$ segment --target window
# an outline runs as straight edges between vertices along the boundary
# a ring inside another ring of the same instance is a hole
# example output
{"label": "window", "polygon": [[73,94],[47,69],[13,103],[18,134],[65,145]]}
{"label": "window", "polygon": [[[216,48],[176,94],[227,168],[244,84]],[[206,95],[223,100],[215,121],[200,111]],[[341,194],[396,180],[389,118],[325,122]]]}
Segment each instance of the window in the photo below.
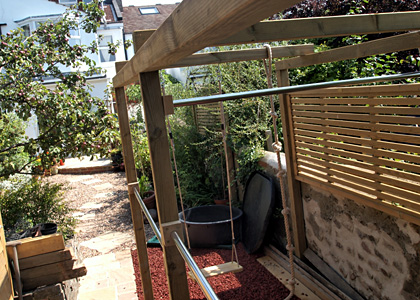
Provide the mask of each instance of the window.
{"label": "window", "polygon": [[157,7],[148,7],[144,8],[139,8],[139,10],[142,15],[159,14],[159,9],[158,11]]}
{"label": "window", "polygon": [[108,43],[112,43],[113,40],[111,35],[107,35],[109,36],[102,36],[99,41],[99,51],[100,61],[103,62],[112,62],[116,60],[115,55],[110,53],[109,54],[109,50]]}
{"label": "window", "polygon": [[80,29],[78,28],[74,29],[70,29],[69,34],[70,32],[69,46],[81,45],[81,42]]}
{"label": "window", "polygon": [[25,24],[27,25],[24,25],[20,28],[22,28],[24,32],[24,36],[27,37],[29,37],[31,33],[30,27],[29,24]]}
{"label": "window", "polygon": [[72,5],[77,3],[77,0],[59,0],[60,5],[61,4],[68,5]]}

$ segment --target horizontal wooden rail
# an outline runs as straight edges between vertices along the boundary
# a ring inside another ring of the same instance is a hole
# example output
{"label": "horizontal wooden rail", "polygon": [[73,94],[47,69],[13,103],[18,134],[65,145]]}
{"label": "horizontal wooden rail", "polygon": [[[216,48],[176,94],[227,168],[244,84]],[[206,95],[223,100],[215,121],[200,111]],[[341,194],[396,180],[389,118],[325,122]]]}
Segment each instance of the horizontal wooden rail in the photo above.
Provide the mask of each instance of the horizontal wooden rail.
{"label": "horizontal wooden rail", "polygon": [[[238,44],[260,43],[267,42],[287,40],[308,39],[314,38],[356,35],[378,33],[409,31],[420,30],[420,12],[417,11],[413,12],[399,12],[357,15],[332,16],[296,19],[287,19],[271,21],[263,21],[249,27],[221,41],[215,43],[207,46],[218,46]],[[133,34],[133,38],[140,32],[136,30]],[[150,31],[152,34],[155,30]]]}
{"label": "horizontal wooden rail", "polygon": [[[169,66],[169,68],[183,67],[203,65],[245,61],[267,59],[267,50],[263,47],[258,49],[247,49],[239,50],[223,51],[204,53],[198,53],[187,57]],[[286,46],[272,47],[272,52],[273,58],[291,57],[294,56],[306,55],[314,52],[314,48],[313,44],[308,44],[304,45],[296,45]]]}
{"label": "horizontal wooden rail", "polygon": [[[255,60],[259,60],[268,58],[266,48],[255,48],[253,49],[248,49],[225,51],[210,52],[193,54],[187,57],[182,59],[176,63],[169,66],[166,68],[172,68],[196,66],[203,65],[235,62]],[[314,52],[314,44],[305,44],[303,45],[296,45],[272,47],[272,58],[279,58],[303,55],[306,55]],[[122,68],[128,61],[116,62]]]}
{"label": "horizontal wooden rail", "polygon": [[325,63],[353,59],[375,55],[413,49],[420,47],[420,32],[414,32],[371,41],[359,44],[342,47],[330,50],[307,55],[280,61],[276,63],[276,69],[280,70],[289,69],[320,64]]}

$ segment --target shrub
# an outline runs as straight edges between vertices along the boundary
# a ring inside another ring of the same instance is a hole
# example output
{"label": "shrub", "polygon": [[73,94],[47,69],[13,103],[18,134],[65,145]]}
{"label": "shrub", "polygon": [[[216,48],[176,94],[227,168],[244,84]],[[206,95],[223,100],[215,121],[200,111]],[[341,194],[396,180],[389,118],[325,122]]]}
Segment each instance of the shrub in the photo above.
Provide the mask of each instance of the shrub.
{"label": "shrub", "polygon": [[54,184],[44,181],[33,179],[21,178],[11,180],[7,187],[5,183],[1,184],[5,187],[0,195],[0,208],[6,234],[8,236],[39,224],[52,222],[58,224],[58,231],[62,233],[65,239],[70,238],[74,232],[75,220],[71,214],[73,210],[68,205],[64,200],[63,195],[63,191],[67,188],[62,184]]}

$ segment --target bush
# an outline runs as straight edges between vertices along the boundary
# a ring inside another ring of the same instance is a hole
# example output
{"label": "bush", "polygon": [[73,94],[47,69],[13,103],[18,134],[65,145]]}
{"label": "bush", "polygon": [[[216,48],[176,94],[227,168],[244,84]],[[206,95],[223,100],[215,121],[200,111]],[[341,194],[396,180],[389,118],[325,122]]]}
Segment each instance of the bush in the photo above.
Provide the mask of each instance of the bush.
{"label": "bush", "polygon": [[[3,113],[0,119],[0,149],[6,149],[16,144],[22,143],[26,139],[25,131],[27,124],[14,113]],[[27,166],[29,162],[29,158],[28,154],[23,151],[23,146],[19,146],[21,147],[16,147],[8,151],[0,152],[0,176],[5,175],[7,176],[16,172],[16,170],[23,170]]]}
{"label": "bush", "polygon": [[67,188],[61,184],[54,184],[44,181],[37,180],[32,178],[28,180],[26,176],[10,181],[8,185],[3,182],[2,184],[4,188],[0,196],[0,207],[5,231],[7,236],[20,232],[41,223],[48,223],[50,222],[58,224],[58,231],[62,233],[65,239],[70,238],[74,232],[75,220],[71,214],[73,210],[68,206],[63,197],[63,191]]}

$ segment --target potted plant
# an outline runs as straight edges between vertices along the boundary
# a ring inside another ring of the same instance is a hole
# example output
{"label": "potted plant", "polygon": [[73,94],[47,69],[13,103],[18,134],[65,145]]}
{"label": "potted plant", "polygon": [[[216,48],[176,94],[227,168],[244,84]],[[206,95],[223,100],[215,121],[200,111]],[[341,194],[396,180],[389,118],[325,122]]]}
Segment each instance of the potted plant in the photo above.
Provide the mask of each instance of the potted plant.
{"label": "potted plant", "polygon": [[119,169],[121,169],[121,165],[123,165],[123,161],[122,150],[119,148],[115,148],[111,150],[110,154],[112,162],[113,167]]}
{"label": "potted plant", "polygon": [[151,188],[151,184],[147,177],[143,175],[138,179],[139,187],[139,192],[142,199],[148,209],[151,209],[156,208],[156,204],[154,191]]}

